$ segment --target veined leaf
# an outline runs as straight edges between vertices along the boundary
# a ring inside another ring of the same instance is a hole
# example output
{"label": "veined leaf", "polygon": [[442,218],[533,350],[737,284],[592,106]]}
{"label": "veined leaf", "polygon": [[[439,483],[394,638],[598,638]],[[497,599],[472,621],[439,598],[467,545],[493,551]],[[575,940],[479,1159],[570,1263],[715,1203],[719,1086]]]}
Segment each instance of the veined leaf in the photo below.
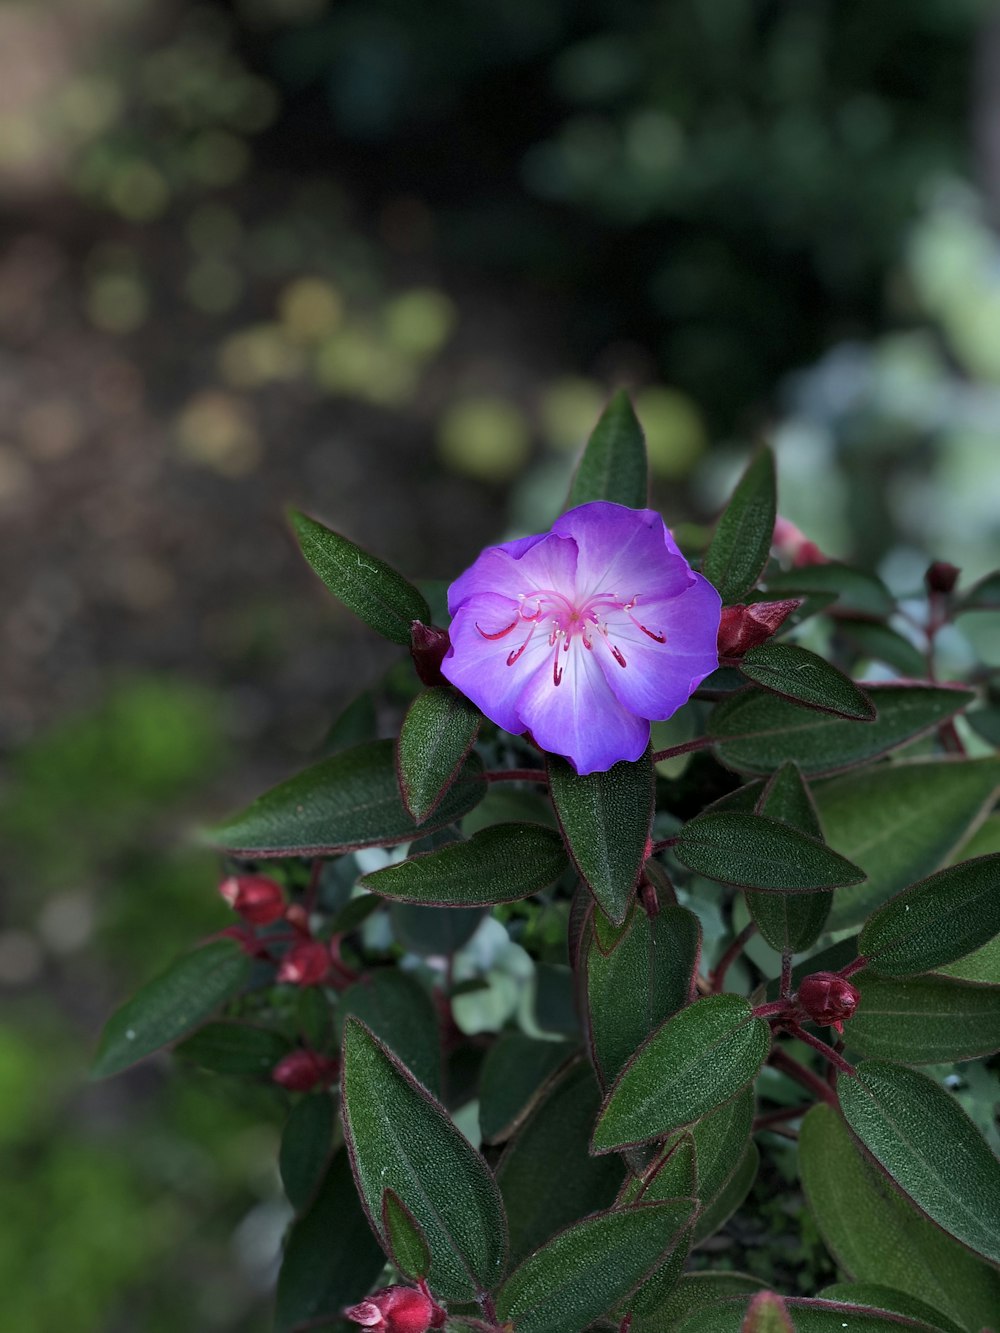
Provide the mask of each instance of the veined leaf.
{"label": "veined leaf", "polygon": [[864,872],[831,849],[820,839],[801,832],[791,825],[761,815],[723,812],[702,815],[688,822],[679,833],[674,853],[681,862],[706,877],[752,889],[774,892],[799,892],[855,884],[864,878]]}
{"label": "veined leaf", "polygon": [[[798,1298],[785,1298],[785,1306],[794,1323],[795,1333],[844,1333],[845,1328],[851,1333],[920,1333],[937,1333],[936,1329],[922,1321],[882,1310],[827,1301]],[[749,1300],[737,1299],[719,1302],[703,1312],[689,1318],[677,1328],[676,1333],[742,1333],[749,1305]]]}
{"label": "veined leaf", "polygon": [[381,1218],[382,1229],[392,1261],[403,1275],[413,1280],[424,1279],[430,1270],[431,1257],[426,1238],[413,1216],[393,1190],[387,1189],[383,1191]]}
{"label": "veined leaf", "polygon": [[[829,914],[833,895],[829,891],[789,894],[763,893],[748,891],[746,897],[747,907],[763,938],[777,951],[800,952],[810,947],[819,936]],[[822,838],[819,820],[809,792],[796,765],[790,761],[776,771],[759,796],[755,807],[756,813],[779,820],[812,837]]]}
{"label": "veined leaf", "polygon": [[637,509],[645,508],[648,498],[648,473],[644,435],[628,394],[621,389],[610,400],[591,435],[572,482],[567,508],[598,500],[606,500]]}
{"label": "veined leaf", "polygon": [[771,692],[818,710],[846,718],[872,722],[876,715],[875,706],[849,677],[818,655],[796,644],[784,643],[766,643],[747,652],[740,662],[740,668],[748,678]]}
{"label": "veined leaf", "polygon": [[967,1060],[992,1054],[1000,1048],[1000,987],[977,985],[941,976],[928,976],[907,978],[883,977],[865,970],[853,979],[861,995],[859,1006],[847,1028],[848,1047],[863,1056],[917,1065]]}
{"label": "veined leaf", "polygon": [[343,992],[336,1011],[338,1035],[349,1016],[358,1017],[419,1081],[437,1096],[440,1092],[442,1059],[438,1017],[429,994],[416,978],[396,968],[381,968],[370,972]]}
{"label": "veined leaf", "polygon": [[819,1292],[819,1298],[846,1304],[876,1307],[922,1321],[941,1333],[965,1333],[964,1329],[923,1301],[876,1282],[862,1283],[836,1283]]}
{"label": "veined leaf", "polygon": [[459,774],[478,733],[482,719],[478,710],[463,696],[449,687],[433,687],[425,690],[414,700],[406,714],[396,747],[396,759],[401,793],[407,810],[419,825],[430,816]]}
{"label": "veined leaf", "polygon": [[772,543],[776,513],[776,486],[774,460],[770,449],[764,448],[752,459],[719,520],[702,565],[702,573],[719,591],[725,604],[739,602],[753,589],[766,564]]}

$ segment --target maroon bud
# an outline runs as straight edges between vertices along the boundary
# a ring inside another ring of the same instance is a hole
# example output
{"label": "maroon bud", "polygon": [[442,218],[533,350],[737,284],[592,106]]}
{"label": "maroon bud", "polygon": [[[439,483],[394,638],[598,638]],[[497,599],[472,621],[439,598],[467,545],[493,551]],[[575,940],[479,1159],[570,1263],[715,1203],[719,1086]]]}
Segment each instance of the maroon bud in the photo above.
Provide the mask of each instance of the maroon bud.
{"label": "maroon bud", "polygon": [[785,599],[780,601],[755,603],[748,605],[740,604],[724,607],[721,614],[718,636],[718,651],[721,658],[742,657],[747,651],[762,644],[773,635],[792,612],[802,605],[802,599]]}
{"label": "maroon bud", "polygon": [[828,559],[814,542],[810,541],[795,524],[779,515],[775,522],[772,543],[772,548],[776,554],[785,558],[795,568],[828,563]]}
{"label": "maroon bud", "polygon": [[796,997],[800,1007],[811,1020],[822,1026],[832,1026],[839,1032],[843,1032],[843,1021],[852,1017],[860,999],[860,994],[856,987],[839,974],[822,971],[808,976],[802,981]]}
{"label": "maroon bud", "polygon": [[229,906],[248,922],[255,925],[268,925],[278,920],[284,915],[286,907],[283,890],[273,879],[257,875],[228,876],[220,885],[218,890]]}
{"label": "maroon bud", "polygon": [[441,1327],[445,1315],[424,1292],[409,1287],[393,1286],[375,1293],[365,1300],[344,1310],[345,1317],[365,1328],[380,1333],[427,1333],[428,1329]]}
{"label": "maroon bud", "polygon": [[450,639],[447,630],[425,625],[418,620],[413,620],[411,628],[411,642],[410,649],[416,671],[421,681],[427,686],[445,685],[449,683],[441,672],[440,667],[445,655],[450,647]]}
{"label": "maroon bud", "polygon": [[958,567],[943,561],[935,561],[930,565],[925,573],[925,583],[930,593],[949,594],[954,590],[961,571]]}
{"label": "maroon bud", "polygon": [[318,1086],[329,1086],[339,1076],[339,1064],[335,1059],[327,1058],[314,1051],[302,1049],[290,1053],[279,1061],[274,1067],[271,1075],[273,1082],[289,1090],[307,1092]]}
{"label": "maroon bud", "polygon": [[276,979],[279,983],[288,983],[303,987],[318,984],[325,979],[330,969],[330,955],[327,946],[319,941],[308,939],[292,945],[283,956],[277,972]]}

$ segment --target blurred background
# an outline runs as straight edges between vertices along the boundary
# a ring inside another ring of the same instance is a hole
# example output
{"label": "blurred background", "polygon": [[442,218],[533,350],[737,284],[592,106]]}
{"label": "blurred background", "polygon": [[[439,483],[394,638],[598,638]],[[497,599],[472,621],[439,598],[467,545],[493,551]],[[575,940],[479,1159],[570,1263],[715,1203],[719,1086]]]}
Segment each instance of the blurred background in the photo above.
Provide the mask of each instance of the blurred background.
{"label": "blurred background", "polygon": [[[647,432],[658,504],[695,541],[757,438],[771,438],[779,453],[783,511],[828,552],[879,570],[898,592],[916,591],[929,557],[949,558],[973,580],[1000,560],[1000,12],[989,0],[503,0],[208,0],[5,0],[0,7],[0,731],[7,764],[0,797],[4,863],[0,925],[0,1281],[7,1325],[26,1333],[264,1329],[284,1216],[274,1163],[284,1105],[275,1093],[149,1064],[106,1086],[83,1082],[96,1035],[111,1008],[193,940],[227,924],[212,859],[192,847],[189,829],[309,762],[334,716],[398,657],[328,599],[294,551],[281,510],[294,501],[416,577],[451,578],[490,538],[549,525],[576,454],[612,388],[629,386]],[[976,616],[979,652],[1000,660],[997,626]]]}

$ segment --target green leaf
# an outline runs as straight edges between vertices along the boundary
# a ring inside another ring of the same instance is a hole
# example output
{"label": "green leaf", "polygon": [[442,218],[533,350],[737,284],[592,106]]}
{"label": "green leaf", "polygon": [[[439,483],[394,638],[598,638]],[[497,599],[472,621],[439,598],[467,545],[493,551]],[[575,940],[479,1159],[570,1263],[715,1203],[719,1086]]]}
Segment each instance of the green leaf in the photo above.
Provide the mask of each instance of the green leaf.
{"label": "green leaf", "polygon": [[832,1284],[819,1293],[820,1298],[855,1305],[875,1307],[921,1320],[942,1333],[965,1333],[964,1329],[928,1304],[916,1298],[876,1282],[852,1283]]}
{"label": "green leaf", "polygon": [[344,1133],[359,1194],[373,1228],[388,1250],[381,1217],[383,1190],[392,1189],[420,1227],[433,1256],[427,1279],[439,1299],[466,1300],[494,1287],[505,1258],[506,1226],[502,1202],[489,1168],[455,1126],[444,1110],[358,1019],[350,1018],[345,1025],[342,1079]]}
{"label": "green leaf", "polygon": [[344,1307],[366,1297],[385,1264],[385,1257],[368,1228],[353,1184],[347,1153],[340,1150],[331,1162],[319,1192],[306,1213],[293,1224],[286,1240],[277,1288],[275,1333],[290,1333],[325,1316],[336,1321]]}
{"label": "green leaf", "polygon": [[702,573],[719,591],[725,604],[739,602],[753,589],[767,562],[772,542],[776,512],[776,482],[773,454],[765,447],[753,458],[737,486],[727,507],[721,516],[702,564]]}
{"label": "green leaf", "polygon": [[291,510],[290,517],[302,554],[333,595],[378,633],[397,644],[409,646],[412,621],[417,620],[430,624],[432,618],[429,606],[420,592],[388,565],[344,537],[298,511]]}
{"label": "green leaf", "polygon": [[434,812],[433,819],[418,828],[402,802],[395,767],[393,741],[384,739],[335,754],[264,794],[238,815],[207,831],[206,841],[232,854],[252,858],[331,855],[364,847],[403,843],[451,824],[470,811],[487,792],[479,757],[470,755],[458,779]]}
{"label": "green leaf", "polygon": [[622,761],[606,771],[579,776],[565,760],[551,756],[547,762],[551,796],[569,851],[580,874],[606,915],[616,924],[623,923],[643,869],[653,813],[655,779],[650,750],[634,763]]}
{"label": "green leaf", "polygon": [[[819,936],[828,917],[833,897],[829,891],[792,894],[778,894],[747,891],[746,896],[747,907],[763,938],[777,951],[800,952],[810,947]],[[796,765],[790,761],[776,771],[757,800],[756,813],[779,820],[809,836],[821,838],[822,833],[818,817],[809,792]]]}
{"label": "green leaf", "polygon": [[596,930],[591,934],[587,951],[587,993],[592,1049],[599,1075],[605,1083],[615,1080],[623,1065],[656,1026],[687,1003],[701,947],[701,930],[697,915],[685,908],[668,904],[652,919],[636,905],[611,953],[602,952]]}
{"label": "green leaf", "polygon": [[369,689],[354,698],[335,719],[323,741],[321,749],[325,755],[377,739],[377,720],[374,696]]}
{"label": "green leaf", "polygon": [[741,671],[750,679],[771,692],[813,708],[849,719],[873,721],[876,715],[875,706],[849,677],[818,655],[796,644],[786,643],[767,643],[748,651],[739,663]]}
{"label": "green leaf", "polygon": [[919,648],[904,636],[883,623],[876,621],[840,619],[837,624],[838,631],[865,657],[885,663],[903,676],[918,679],[924,675],[926,670],[925,659]]}
{"label": "green leaf", "polygon": [[550,1077],[566,1062],[574,1050],[567,1043],[537,1040],[516,1031],[503,1035],[488,1053],[484,1061],[480,1078],[479,1121],[484,1143],[491,1144],[504,1141],[512,1135],[534,1105]]}
{"label": "green leaf", "polygon": [[827,846],[823,841],[779,820],[760,815],[724,812],[702,815],[688,822],[681,830],[673,850],[679,860],[697,873],[722,882],[769,892],[798,892],[855,884],[864,878],[864,872]]}
{"label": "green leaf", "polygon": [[963,1328],[978,1329],[994,1319],[1000,1306],[1000,1275],[952,1239],[919,1212],[860,1151],[841,1117],[830,1106],[818,1105],[809,1110],[799,1131],[799,1168],[809,1206],[825,1242],[840,1269],[859,1282],[883,1282],[931,1305]]}
{"label": "green leaf", "polygon": [[237,943],[220,939],[184,956],[144,987],[110,1018],[103,1032],[91,1072],[93,1079],[105,1078],[124,1070],[147,1055],[184,1036],[206,1019],[245,986],[250,972],[250,961]]}
{"label": "green leaf", "polygon": [[885,975],[904,976],[928,971],[938,966],[956,961],[991,940],[1000,930],[1000,853],[953,865],[908,888],[883,905],[867,922],[859,938],[859,952],[868,959],[869,967]]}
{"label": "green leaf", "polygon": [[390,913],[395,938],[405,951],[428,957],[452,955],[468,942],[485,917],[484,908],[449,908],[427,907],[409,903],[393,902]]}
{"label": "green leaf", "polygon": [[837,892],[827,928],[838,930],[860,923],[873,909],[899,890],[945,865],[995,799],[1000,781],[1000,760],[989,758],[974,760],[920,761],[878,766],[868,771],[814,785],[813,793],[828,843],[863,868],[869,878],[863,886]]}
{"label": "green leaf", "polygon": [[901,979],[863,972],[853,979],[861,995],[859,1006],[847,1028],[848,1047],[859,1055],[910,1064],[931,1064],[966,1060],[989,1055],[1000,1049],[1000,987],[976,985],[936,975]]}
{"label": "green leaf", "polygon": [[418,695],[407,712],[397,741],[396,758],[401,793],[407,809],[418,825],[430,816],[457,777],[476,739],[482,718],[478,710],[463,696],[449,687],[431,687]]}
{"label": "green leaf", "polygon": [[658,1312],[633,1323],[634,1333],[674,1333],[687,1317],[702,1311],[728,1297],[755,1293],[765,1286],[759,1279],[740,1273],[715,1272],[686,1274],[682,1277]]}
{"label": "green leaf", "polygon": [[733,1213],[742,1205],[756,1181],[760,1163],[760,1153],[755,1143],[748,1142],[734,1169],[715,1195],[706,1204],[698,1217],[694,1232],[694,1240],[696,1244],[713,1235],[725,1224]]}
{"label": "green leaf", "polygon": [[895,1182],[933,1221],[969,1248],[1000,1264],[1000,1164],[968,1117],[953,1098],[921,1072],[872,1060],[857,1065],[857,1077],[839,1076],[838,1085],[840,1103],[851,1130]]}
{"label": "green leaf", "polygon": [[958,604],[956,614],[968,611],[984,610],[989,611],[1000,611],[1000,571],[993,571],[982,578],[962,596]]}
{"label": "green leaf", "polygon": [[337,1017],[340,1031],[350,1015],[359,1018],[419,1081],[437,1096],[440,1092],[442,1060],[438,1017],[428,991],[414,977],[394,967],[373,970],[344,992],[337,1008]]}
{"label": "green leaf", "polygon": [[286,1121],[282,1136],[279,1158],[279,1168],[285,1193],[296,1212],[301,1213],[315,1196],[331,1156],[334,1121],[334,1102],[328,1091],[304,1096],[295,1104]]}
{"label": "green leaf", "polygon": [[426,1239],[413,1216],[392,1189],[383,1191],[381,1218],[382,1222],[382,1233],[386,1238],[389,1253],[393,1263],[405,1277],[415,1280],[426,1278],[430,1270],[431,1258]]}
{"label": "green leaf", "polygon": [[597,500],[610,501],[636,509],[644,508],[648,501],[648,483],[646,449],[642,429],[627,393],[621,389],[610,400],[591,435],[572,482],[567,507],[571,508]]}
{"label": "green leaf", "polygon": [[497,1168],[497,1180],[509,1218],[511,1260],[516,1263],[564,1227],[591,1212],[611,1205],[622,1182],[624,1169],[618,1157],[591,1157],[588,1152],[589,1138],[601,1098],[590,1062],[581,1060],[556,1074],[541,1094],[529,1116],[508,1145]]}
{"label": "green leaf", "polygon": [[846,613],[885,619],[895,611],[895,601],[885,584],[875,575],[838,562],[825,563],[769,573],[766,582],[768,595],[783,597],[798,594],[834,595],[836,599],[835,607],[838,615]]}
{"label": "green leaf", "polygon": [[990,985],[1000,986],[1000,936],[996,936],[985,945],[951,964],[939,966],[936,970],[942,974],[966,981],[979,982]]}
{"label": "green leaf", "polygon": [[200,1067],[217,1073],[238,1076],[268,1076],[273,1068],[292,1047],[287,1037],[270,1029],[236,1022],[208,1023],[177,1046],[174,1053]]}
{"label": "green leaf", "polygon": [[928,732],[971,702],[975,695],[953,687],[891,684],[868,684],[865,690],[878,711],[875,722],[862,722],[820,714],[756,688],[736,692],[716,707],[709,720],[709,731],[721,762],[737,771],[752,774],[767,774],[791,759],[798,763],[806,777],[834,773],[865,763]]}
{"label": "green leaf", "polygon": [[477,906],[517,900],[538,892],[559,878],[569,863],[560,837],[555,831],[531,824],[498,824],[483,829],[466,842],[455,843],[436,851],[423,853],[364,876],[360,883],[371,891],[393,899],[438,906]]}
{"label": "green leaf", "polygon": [[663,1023],[637,1051],[607,1094],[592,1138],[592,1151],[600,1153],[662,1137],[675,1128],[691,1123],[736,1095],[754,1077],[770,1048],[770,1031],[766,1020],[753,1018],[751,1003],[736,995],[714,995],[703,998]]}
{"label": "green leaf", "polygon": [[675,1200],[615,1209],[590,1217],[565,1230],[523,1262],[506,1280],[496,1299],[498,1318],[512,1322],[517,1333],[565,1333],[569,1329],[584,1329],[623,1301],[678,1242],[694,1208],[691,1200]]}
{"label": "green leaf", "polygon": [[[923,1322],[869,1307],[846,1306],[840,1303],[786,1297],[785,1302],[789,1315],[793,1318],[795,1333],[905,1333],[937,1333],[932,1327]],[[742,1333],[749,1304],[748,1300],[740,1298],[716,1303],[704,1312],[694,1315],[677,1327],[676,1333]]]}

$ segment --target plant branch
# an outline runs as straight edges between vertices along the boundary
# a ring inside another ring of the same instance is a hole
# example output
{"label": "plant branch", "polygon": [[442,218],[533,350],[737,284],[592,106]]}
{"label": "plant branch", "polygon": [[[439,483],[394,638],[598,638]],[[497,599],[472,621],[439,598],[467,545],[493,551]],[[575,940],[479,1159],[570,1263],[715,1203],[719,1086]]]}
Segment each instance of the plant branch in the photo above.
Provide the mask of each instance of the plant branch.
{"label": "plant branch", "polygon": [[707,748],[713,743],[712,738],[704,736],[692,740],[679,745],[655,752],[652,757],[654,764],[662,761]]}
{"label": "plant branch", "polygon": [[856,1074],[854,1067],[829,1045],[806,1031],[798,1023],[792,1023],[787,1026],[790,1034],[817,1050],[829,1062],[842,1072],[851,1076]]}
{"label": "plant branch", "polygon": [[820,1100],[834,1107],[838,1105],[836,1095],[824,1079],[792,1057],[780,1047],[774,1047],[768,1058],[768,1063],[794,1080]]}
{"label": "plant branch", "polygon": [[721,991],[726,974],[730,966],[743,950],[746,944],[756,931],[756,924],[751,921],[741,930],[723,954],[716,966],[710,973],[710,980],[713,993]]}
{"label": "plant branch", "polygon": [[547,785],[548,781],[546,772],[541,769],[531,769],[524,768],[520,769],[487,770],[484,774],[486,782],[517,781],[528,781]]}

